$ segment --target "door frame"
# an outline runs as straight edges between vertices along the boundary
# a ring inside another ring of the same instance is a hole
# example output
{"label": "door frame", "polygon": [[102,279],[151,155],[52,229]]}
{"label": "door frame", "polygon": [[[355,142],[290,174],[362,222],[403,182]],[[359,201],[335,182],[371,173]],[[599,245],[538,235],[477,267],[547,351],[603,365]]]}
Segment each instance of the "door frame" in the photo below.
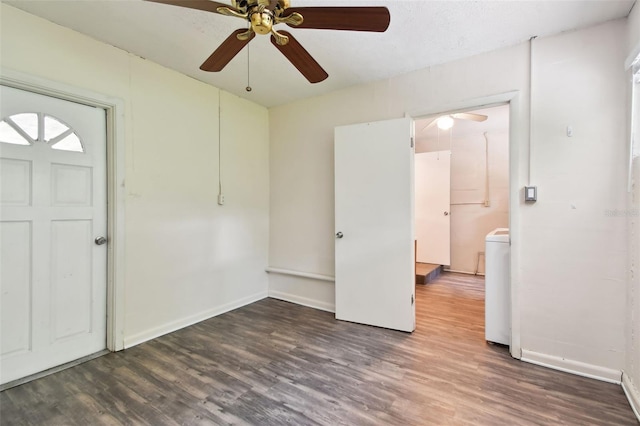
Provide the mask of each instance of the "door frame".
{"label": "door frame", "polygon": [[[458,101],[453,103],[413,109],[406,112],[405,116],[414,120],[420,117],[455,112],[460,112],[505,104],[509,104],[509,220],[511,253],[510,258],[511,319],[511,340],[510,351],[512,358],[522,359],[521,343],[520,296],[519,270],[520,234],[521,187],[520,176],[520,146],[524,151],[529,145],[530,141],[526,139],[525,112],[521,109],[525,106],[520,91],[512,91],[498,94]],[[527,160],[530,168],[530,155]]]}
{"label": "door frame", "polygon": [[107,336],[106,347],[112,352],[124,349],[124,301],[125,253],[124,249],[125,221],[125,190],[124,186],[125,168],[125,157],[124,100],[63,83],[5,68],[0,68],[0,84],[11,87],[59,99],[104,109],[106,114],[106,134],[107,162],[106,166],[107,192],[107,236],[108,240],[107,255]]}

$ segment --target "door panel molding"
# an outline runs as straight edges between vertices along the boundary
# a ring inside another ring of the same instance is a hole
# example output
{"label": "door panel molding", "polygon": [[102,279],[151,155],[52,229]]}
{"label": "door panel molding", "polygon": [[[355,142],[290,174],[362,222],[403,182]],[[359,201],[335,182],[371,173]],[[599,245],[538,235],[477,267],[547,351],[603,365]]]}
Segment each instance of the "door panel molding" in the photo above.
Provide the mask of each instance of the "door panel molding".
{"label": "door panel molding", "polygon": [[0,84],[46,96],[104,109],[106,114],[107,176],[107,235],[109,242],[107,250],[107,348],[111,351],[118,351],[124,349],[124,295],[125,259],[124,255],[125,215],[125,189],[124,185],[125,171],[125,154],[124,100],[59,82],[1,67],[0,72]]}

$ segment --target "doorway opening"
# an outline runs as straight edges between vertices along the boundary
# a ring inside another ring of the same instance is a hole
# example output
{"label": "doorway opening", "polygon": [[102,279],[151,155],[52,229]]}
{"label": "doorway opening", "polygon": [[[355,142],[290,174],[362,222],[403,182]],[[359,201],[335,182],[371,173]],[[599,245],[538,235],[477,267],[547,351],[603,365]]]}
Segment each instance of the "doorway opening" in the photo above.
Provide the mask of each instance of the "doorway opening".
{"label": "doorway opening", "polygon": [[[439,275],[465,274],[458,277],[470,277],[457,289],[473,299],[486,298],[488,291],[493,292],[492,287],[487,291],[484,278],[487,261],[487,236],[497,229],[509,229],[510,147],[510,108],[508,102],[497,105],[447,112],[415,118],[415,209],[416,249],[416,285],[428,285],[438,280]],[[500,305],[505,329],[510,331],[510,312],[509,279],[500,290]],[[492,322],[495,308],[491,306],[491,313],[487,310],[484,315],[474,317],[478,323],[472,326],[484,327],[487,321]],[[430,303],[428,293],[420,292],[424,299],[417,298],[417,303]],[[460,280],[445,279],[446,284],[456,286]],[[452,302],[450,309],[452,314],[461,307]],[[508,278],[509,261],[507,257],[505,264]],[[445,315],[448,310],[438,310]]]}

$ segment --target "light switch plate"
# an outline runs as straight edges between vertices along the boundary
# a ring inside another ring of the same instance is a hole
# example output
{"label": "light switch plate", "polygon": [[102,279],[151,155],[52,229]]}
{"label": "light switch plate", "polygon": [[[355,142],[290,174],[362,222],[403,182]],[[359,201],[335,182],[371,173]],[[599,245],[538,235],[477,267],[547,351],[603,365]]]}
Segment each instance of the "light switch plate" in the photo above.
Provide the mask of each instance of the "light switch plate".
{"label": "light switch plate", "polygon": [[529,202],[533,202],[537,201],[537,187],[535,186],[525,186],[525,201]]}

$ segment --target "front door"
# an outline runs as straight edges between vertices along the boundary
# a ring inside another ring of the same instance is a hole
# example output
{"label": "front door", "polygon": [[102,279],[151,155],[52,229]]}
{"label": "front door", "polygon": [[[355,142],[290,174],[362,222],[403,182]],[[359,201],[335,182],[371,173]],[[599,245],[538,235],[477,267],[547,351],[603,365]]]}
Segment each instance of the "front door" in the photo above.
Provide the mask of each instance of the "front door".
{"label": "front door", "polygon": [[104,110],[0,85],[0,326],[0,379],[3,384],[106,349],[106,273],[107,245],[99,237],[106,237],[106,127]]}
{"label": "front door", "polygon": [[408,118],[339,127],[335,128],[335,267],[336,319],[411,332],[415,329],[414,223],[413,162],[414,152],[411,136],[412,121]]}

